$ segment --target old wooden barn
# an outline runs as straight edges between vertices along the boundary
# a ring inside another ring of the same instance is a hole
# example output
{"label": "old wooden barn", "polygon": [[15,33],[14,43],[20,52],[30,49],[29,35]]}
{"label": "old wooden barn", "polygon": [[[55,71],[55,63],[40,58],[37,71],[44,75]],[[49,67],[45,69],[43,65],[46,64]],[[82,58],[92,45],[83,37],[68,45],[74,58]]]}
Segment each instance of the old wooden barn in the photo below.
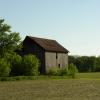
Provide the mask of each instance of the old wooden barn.
{"label": "old wooden barn", "polygon": [[28,36],[26,36],[25,40],[23,42],[23,52],[26,56],[26,54],[31,54],[29,53],[36,55],[39,59],[41,64],[40,71],[42,73],[46,73],[49,69],[53,67],[57,67],[61,68],[67,66],[68,66],[68,50],[66,49],[57,42],[58,41],[47,39],[34,37]]}

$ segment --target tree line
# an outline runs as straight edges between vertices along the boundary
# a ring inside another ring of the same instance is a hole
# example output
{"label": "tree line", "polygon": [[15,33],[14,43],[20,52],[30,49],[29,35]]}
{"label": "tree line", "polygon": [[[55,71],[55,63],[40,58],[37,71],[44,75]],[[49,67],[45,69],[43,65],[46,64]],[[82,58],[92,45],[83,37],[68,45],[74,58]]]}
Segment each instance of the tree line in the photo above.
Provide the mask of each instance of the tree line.
{"label": "tree line", "polygon": [[72,63],[76,66],[79,72],[99,72],[100,70],[100,56],[97,57],[93,56],[69,56],[69,64]]}

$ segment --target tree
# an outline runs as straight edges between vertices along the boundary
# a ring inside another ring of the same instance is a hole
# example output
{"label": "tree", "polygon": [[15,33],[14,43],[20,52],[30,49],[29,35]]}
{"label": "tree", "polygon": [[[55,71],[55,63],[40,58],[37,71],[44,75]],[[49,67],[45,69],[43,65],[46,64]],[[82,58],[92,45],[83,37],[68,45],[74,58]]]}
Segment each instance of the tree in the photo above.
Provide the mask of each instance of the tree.
{"label": "tree", "polygon": [[3,57],[4,57],[4,56],[6,52],[10,52],[14,51],[20,42],[20,38],[21,39],[19,35],[20,34],[16,32],[12,32],[11,30],[11,26],[8,25],[4,23],[4,19],[0,19],[0,56]]}
{"label": "tree", "polygon": [[89,56],[88,62],[88,66],[89,70],[87,71],[94,72],[95,70],[95,65],[96,57],[95,56],[91,56],[90,58]]}
{"label": "tree", "polygon": [[94,56],[89,56],[91,57],[87,56],[76,56],[78,57],[73,56],[69,56],[69,64],[74,63],[72,64],[76,65],[77,69],[78,67],[79,72],[91,72],[95,71],[95,64],[96,66],[95,61],[97,64],[96,60],[96,57]]}
{"label": "tree", "polygon": [[71,63],[75,64],[76,62],[77,57],[73,56],[68,56],[68,63],[71,64]]}
{"label": "tree", "polygon": [[97,57],[95,61],[95,66],[94,71],[99,72],[100,72],[100,57]]}

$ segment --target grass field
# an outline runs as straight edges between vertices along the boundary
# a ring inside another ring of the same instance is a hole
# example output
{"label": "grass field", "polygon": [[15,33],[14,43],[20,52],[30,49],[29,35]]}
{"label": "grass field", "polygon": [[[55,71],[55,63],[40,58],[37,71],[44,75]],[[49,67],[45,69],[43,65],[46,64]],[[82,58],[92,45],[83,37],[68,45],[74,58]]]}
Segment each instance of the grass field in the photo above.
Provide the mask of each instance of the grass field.
{"label": "grass field", "polygon": [[[88,73],[83,73],[79,75],[83,78],[79,79],[47,79],[33,80],[17,81],[12,81],[0,82],[0,100],[100,100],[100,80],[97,75],[97,78],[89,78],[91,76],[90,74],[86,75]],[[87,78],[88,79],[85,79],[85,75]]]}
{"label": "grass field", "polygon": [[80,79],[100,79],[100,72],[96,72],[92,73],[78,73],[76,77]]}

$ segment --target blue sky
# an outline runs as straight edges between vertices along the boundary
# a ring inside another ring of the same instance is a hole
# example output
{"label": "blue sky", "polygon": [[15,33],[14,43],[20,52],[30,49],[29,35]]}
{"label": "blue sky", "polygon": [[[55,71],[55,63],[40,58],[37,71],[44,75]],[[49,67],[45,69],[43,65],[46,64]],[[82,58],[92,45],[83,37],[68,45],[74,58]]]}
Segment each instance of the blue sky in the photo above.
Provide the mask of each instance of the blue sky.
{"label": "blue sky", "polygon": [[11,25],[13,31],[20,32],[22,39],[24,39],[26,35],[29,35],[37,37],[48,38],[57,40],[60,43],[70,51],[70,55],[86,55],[90,56],[94,55],[99,56],[100,54],[100,8],[100,0],[0,0],[0,17],[5,19],[7,23]]}

